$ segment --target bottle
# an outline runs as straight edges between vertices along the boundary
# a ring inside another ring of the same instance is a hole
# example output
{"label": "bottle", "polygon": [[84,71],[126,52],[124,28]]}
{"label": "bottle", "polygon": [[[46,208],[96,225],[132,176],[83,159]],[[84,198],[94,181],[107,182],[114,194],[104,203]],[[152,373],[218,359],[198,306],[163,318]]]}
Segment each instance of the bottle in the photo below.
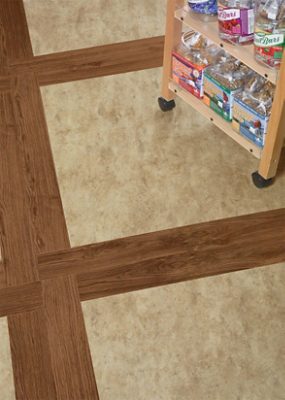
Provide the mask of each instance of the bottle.
{"label": "bottle", "polygon": [[257,0],[256,7],[256,16],[254,40],[255,48],[255,56],[257,60],[273,68],[279,68],[280,66],[284,48],[285,40],[285,2],[281,0]]}
{"label": "bottle", "polygon": [[218,10],[219,32],[222,39],[235,44],[248,44],[253,42],[254,36],[254,10],[255,0],[218,0]]}
{"label": "bottle", "polygon": [[206,17],[201,19],[207,20],[207,16],[213,16],[217,15],[217,0],[188,0],[188,4],[191,11],[193,11],[193,12],[201,15],[201,17],[205,16]]}

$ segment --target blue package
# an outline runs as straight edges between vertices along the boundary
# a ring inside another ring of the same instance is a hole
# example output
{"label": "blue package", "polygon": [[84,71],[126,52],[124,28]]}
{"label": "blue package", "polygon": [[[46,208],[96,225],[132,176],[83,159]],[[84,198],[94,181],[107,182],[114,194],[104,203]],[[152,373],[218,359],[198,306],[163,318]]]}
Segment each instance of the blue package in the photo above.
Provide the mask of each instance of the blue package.
{"label": "blue package", "polygon": [[216,15],[217,13],[217,1],[215,0],[188,0],[188,4],[192,11],[196,12],[195,13],[211,15]]}

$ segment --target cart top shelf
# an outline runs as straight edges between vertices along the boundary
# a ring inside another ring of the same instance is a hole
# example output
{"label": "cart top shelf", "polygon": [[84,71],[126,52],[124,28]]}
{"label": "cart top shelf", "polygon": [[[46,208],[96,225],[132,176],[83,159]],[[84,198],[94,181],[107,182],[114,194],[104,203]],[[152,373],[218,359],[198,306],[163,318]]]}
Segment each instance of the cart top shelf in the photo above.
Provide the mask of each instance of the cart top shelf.
{"label": "cart top shelf", "polygon": [[259,74],[263,76],[276,85],[277,81],[277,77],[278,73],[274,70],[267,67],[259,63],[255,60],[254,53],[254,45],[249,45],[239,46],[222,41],[219,36],[218,29],[218,25],[216,20],[204,22],[198,18],[194,18],[192,13],[190,13],[186,8],[183,8],[176,10],[175,15],[176,18],[183,21],[183,23],[192,29],[199,32],[227,51],[230,54],[241,61]]}

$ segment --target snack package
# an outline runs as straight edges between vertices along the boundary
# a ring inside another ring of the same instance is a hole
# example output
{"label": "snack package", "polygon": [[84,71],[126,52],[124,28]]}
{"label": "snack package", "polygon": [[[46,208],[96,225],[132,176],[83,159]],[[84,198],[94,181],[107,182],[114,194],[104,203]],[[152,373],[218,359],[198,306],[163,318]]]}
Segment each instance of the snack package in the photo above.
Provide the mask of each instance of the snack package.
{"label": "snack package", "polygon": [[255,73],[245,86],[244,90],[234,96],[233,113],[232,125],[235,130],[250,140],[261,148],[264,146],[268,123],[270,116],[274,95],[275,88],[274,85],[262,77],[256,74]]}
{"label": "snack package", "polygon": [[182,39],[182,43],[172,52],[172,80],[185,89],[199,98],[203,98],[203,93],[204,71],[206,67],[218,61],[225,54],[224,51],[205,38],[199,33],[192,31],[190,31],[183,34]]}
{"label": "snack package", "polygon": [[252,76],[253,71],[238,60],[231,56],[223,57],[222,62],[207,68],[204,73],[204,96],[203,100],[205,104],[211,108],[226,120],[231,122],[232,118],[232,114],[234,95],[242,91],[246,81]]}
{"label": "snack package", "polygon": [[253,42],[254,34],[254,0],[218,0],[218,13],[219,29],[220,37],[224,40],[235,43],[240,44],[247,44]]}
{"label": "snack package", "polygon": [[217,13],[217,1],[215,0],[188,0],[189,9],[196,13],[200,14],[209,15],[216,15]]}
{"label": "snack package", "polygon": [[256,0],[256,11],[255,32],[254,39],[256,59],[261,62],[266,64],[270,67],[279,68],[281,64],[285,42],[285,0]]}

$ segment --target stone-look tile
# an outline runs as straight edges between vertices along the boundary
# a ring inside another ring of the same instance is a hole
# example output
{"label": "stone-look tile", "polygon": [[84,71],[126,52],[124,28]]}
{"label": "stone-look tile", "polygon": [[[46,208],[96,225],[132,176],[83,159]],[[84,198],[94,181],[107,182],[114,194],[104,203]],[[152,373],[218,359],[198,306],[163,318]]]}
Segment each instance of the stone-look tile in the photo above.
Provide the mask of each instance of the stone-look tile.
{"label": "stone-look tile", "polygon": [[[72,245],[77,245],[225,217],[284,207],[284,176],[280,178],[272,188],[262,191],[255,190],[250,181],[250,173],[256,169],[258,164],[251,156],[186,105],[179,101],[174,112],[162,115],[156,104],[161,76],[161,70],[148,71],[50,87],[42,89],[56,166]],[[88,302],[83,305],[101,400],[131,400],[135,399],[168,400],[285,400],[284,374],[285,370],[284,341],[284,265],[243,272]],[[24,0],[35,55],[116,42],[164,34],[165,1],[126,1],[82,0],[78,1]],[[1,399],[8,400],[13,397],[11,365],[5,320],[0,320],[1,334],[0,363],[1,375]]]}
{"label": "stone-look tile", "polygon": [[24,0],[25,8],[34,52],[36,55],[75,49],[131,40],[139,39],[147,37],[158,36],[164,34],[165,26],[165,20],[166,0],[145,0],[141,1],[127,0],[62,0],[58,1],[54,0]]}
{"label": "stone-look tile", "polygon": [[251,182],[250,174],[258,168],[258,161],[186,104],[178,100],[176,109],[169,113],[163,113],[158,109],[157,100],[161,77],[161,69],[138,72],[41,88],[42,92],[55,162],[72,245],[78,245],[168,228],[277,208],[285,207],[285,175],[281,176],[271,188],[262,191],[255,188]]}
{"label": "stone-look tile", "polygon": [[1,318],[0,321],[0,396],[1,400],[15,400],[15,394],[14,387],[12,366],[10,348],[9,338],[8,331],[7,318]]}
{"label": "stone-look tile", "polygon": [[83,303],[83,307],[97,381],[101,400],[143,400],[147,399],[160,400],[285,400],[285,293],[284,289],[285,275],[285,264],[253,270],[137,292]]}
{"label": "stone-look tile", "polygon": [[[250,173],[257,168],[259,162],[184,103],[177,101],[177,107],[172,113],[162,114],[156,103],[162,71],[158,69],[43,88],[42,92],[57,172],[72,245],[77,245],[204,221],[284,207],[284,175],[269,190],[258,191],[250,182]],[[284,400],[285,345],[284,310],[285,305],[284,288],[285,273],[283,265],[133,293],[86,303],[83,306],[101,400],[131,400],[135,399],[172,400],[258,400],[265,399]]]}

